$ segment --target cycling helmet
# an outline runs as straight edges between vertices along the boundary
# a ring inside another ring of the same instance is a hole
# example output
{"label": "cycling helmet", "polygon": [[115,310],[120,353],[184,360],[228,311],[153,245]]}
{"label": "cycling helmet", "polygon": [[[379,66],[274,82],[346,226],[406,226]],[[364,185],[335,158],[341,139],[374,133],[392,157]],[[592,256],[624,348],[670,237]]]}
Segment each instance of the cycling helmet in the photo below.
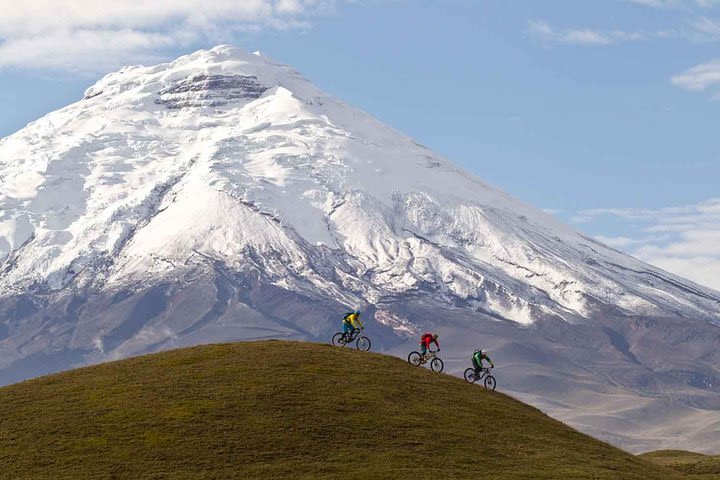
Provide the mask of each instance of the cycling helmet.
{"label": "cycling helmet", "polygon": [[487,351],[483,349],[480,350],[481,355],[486,355],[487,353]]}
{"label": "cycling helmet", "polygon": [[361,313],[361,311],[357,309],[356,309],[352,312],[356,315],[360,315]]}
{"label": "cycling helmet", "polygon": [[433,339],[437,340],[439,337],[439,335],[437,334],[433,334]]}

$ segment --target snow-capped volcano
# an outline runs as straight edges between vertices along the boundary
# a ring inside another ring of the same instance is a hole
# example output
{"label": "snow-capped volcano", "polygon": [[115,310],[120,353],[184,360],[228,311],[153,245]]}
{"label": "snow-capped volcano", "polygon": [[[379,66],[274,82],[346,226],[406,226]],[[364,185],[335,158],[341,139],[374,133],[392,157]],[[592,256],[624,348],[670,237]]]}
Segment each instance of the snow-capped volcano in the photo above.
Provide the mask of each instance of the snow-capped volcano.
{"label": "snow-capped volcano", "polygon": [[0,142],[0,319],[5,320],[0,359],[4,382],[70,366],[195,343],[280,336],[324,340],[337,328],[339,313],[348,306],[366,309],[376,347],[402,355],[415,344],[414,335],[425,329],[439,329],[450,369],[461,371],[474,345],[490,346],[503,370],[499,384],[580,428],[634,449],[675,446],[717,449],[720,443],[716,408],[720,408],[716,345],[719,335],[720,294],[645,264],[581,235],[545,213],[524,204],[468,174],[411,139],[319,90],[293,69],[226,45],[153,67],[126,67],[91,86],[81,101],[50,114]]}

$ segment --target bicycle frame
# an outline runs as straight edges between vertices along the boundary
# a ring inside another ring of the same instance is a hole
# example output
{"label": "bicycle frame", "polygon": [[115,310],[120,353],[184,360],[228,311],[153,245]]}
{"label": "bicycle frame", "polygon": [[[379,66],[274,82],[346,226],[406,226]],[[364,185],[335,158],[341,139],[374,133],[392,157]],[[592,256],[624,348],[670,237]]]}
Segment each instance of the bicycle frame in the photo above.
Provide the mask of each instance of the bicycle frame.
{"label": "bicycle frame", "polygon": [[355,329],[349,336],[346,341],[345,343],[347,344],[351,343],[360,335],[361,331],[360,329]]}
{"label": "bicycle frame", "polygon": [[436,358],[437,350],[434,351],[428,350],[426,354],[425,355],[421,355],[421,360],[420,365],[424,364],[430,361],[435,358]]}

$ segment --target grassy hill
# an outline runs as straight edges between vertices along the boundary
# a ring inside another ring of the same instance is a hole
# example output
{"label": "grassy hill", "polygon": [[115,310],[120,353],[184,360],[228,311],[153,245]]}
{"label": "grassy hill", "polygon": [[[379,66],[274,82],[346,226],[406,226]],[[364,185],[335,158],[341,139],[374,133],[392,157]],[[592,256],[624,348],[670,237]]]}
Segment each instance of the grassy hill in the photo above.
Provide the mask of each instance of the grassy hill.
{"label": "grassy hill", "polygon": [[516,479],[671,479],[684,477],[582,434],[524,404],[497,392],[491,393],[456,378],[412,367],[397,358],[309,343],[270,341],[194,347],[90,367],[32,380],[0,389],[0,477],[18,479],[255,479]]}
{"label": "grassy hill", "polygon": [[686,475],[686,478],[701,480],[720,480],[720,456],[708,455],[684,451],[674,450],[665,450],[642,454],[640,457],[659,465],[671,468]]}

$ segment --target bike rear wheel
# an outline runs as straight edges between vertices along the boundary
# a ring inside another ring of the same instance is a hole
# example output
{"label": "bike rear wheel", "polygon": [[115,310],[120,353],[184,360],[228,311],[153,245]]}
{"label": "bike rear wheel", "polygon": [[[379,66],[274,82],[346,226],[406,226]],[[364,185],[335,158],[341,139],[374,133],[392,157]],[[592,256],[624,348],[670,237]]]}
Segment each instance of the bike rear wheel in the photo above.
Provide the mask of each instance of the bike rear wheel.
{"label": "bike rear wheel", "polygon": [[464,375],[465,380],[469,382],[469,383],[473,383],[477,380],[476,376],[475,371],[473,368],[469,368],[465,370]]}
{"label": "bike rear wheel", "polygon": [[335,346],[344,346],[346,342],[344,341],[344,337],[343,333],[338,332],[333,335],[332,340],[332,345]]}
{"label": "bike rear wheel", "polygon": [[492,375],[488,375],[485,379],[484,382],[485,388],[486,388],[491,391],[494,391],[496,387],[496,383],[495,379]]}
{"label": "bike rear wheel", "polygon": [[444,369],[444,365],[441,359],[436,357],[430,362],[430,366],[432,370],[436,372],[440,372]]}
{"label": "bike rear wheel", "polygon": [[364,336],[360,336],[357,341],[356,344],[357,349],[363,351],[368,351],[371,347],[371,342],[368,338]]}
{"label": "bike rear wheel", "polygon": [[408,361],[411,365],[415,366],[419,366],[421,363],[421,359],[422,357],[420,353],[416,351],[414,351],[410,353],[408,357]]}

